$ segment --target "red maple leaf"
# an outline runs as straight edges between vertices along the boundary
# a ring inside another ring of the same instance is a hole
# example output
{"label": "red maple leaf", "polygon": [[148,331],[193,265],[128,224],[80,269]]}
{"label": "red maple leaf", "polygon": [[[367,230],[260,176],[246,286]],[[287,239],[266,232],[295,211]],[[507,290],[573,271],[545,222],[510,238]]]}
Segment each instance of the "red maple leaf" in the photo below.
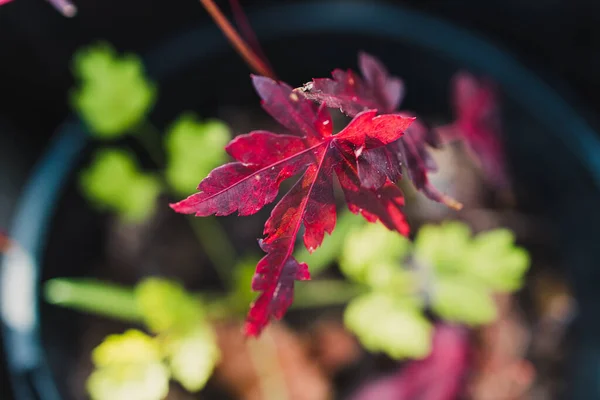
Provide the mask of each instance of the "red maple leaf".
{"label": "red maple leaf", "polygon": [[477,78],[467,72],[459,72],[453,77],[452,103],[455,115],[455,121],[448,125],[437,128],[444,141],[451,141],[462,140],[471,159],[477,163],[488,181],[498,188],[503,189],[509,185],[509,180],[506,171],[503,145],[500,139],[501,133],[500,115],[494,85],[490,81]]}
{"label": "red maple leaf", "polygon": [[406,235],[409,230],[402,209],[404,202],[401,190],[389,179],[376,188],[369,189],[362,187],[358,172],[357,155],[396,141],[416,118],[396,114],[378,115],[376,110],[361,111],[339,134],[333,135],[332,119],[325,105],[318,106],[294,92],[291,87],[265,77],[253,76],[254,87],[262,99],[262,106],[270,115],[288,130],[288,134],[277,134],[265,131],[256,131],[236,137],[225,148],[236,161],[214,169],[198,186],[199,192],[171,206],[175,211],[198,216],[239,214],[244,215],[253,214],[275,199],[282,181],[298,174],[302,174],[299,180],[276,205],[265,225],[264,238],[258,243],[267,254],[258,263],[251,287],[261,294],[251,306],[245,326],[245,335],[257,336],[272,318],[280,319],[292,303],[294,282],[311,278],[307,265],[299,262],[292,256],[297,235],[304,225],[303,242],[311,253],[322,243],[325,232],[331,234],[335,226],[336,216],[332,178],[337,175],[350,210],[355,213],[360,213],[370,222],[380,221],[387,227]]}
{"label": "red maple leaf", "polygon": [[[332,72],[333,79],[327,78],[314,79],[297,91],[309,99],[333,108],[338,108],[347,115],[354,116],[366,109],[376,109],[383,114],[396,113],[404,94],[404,85],[399,78],[390,76],[384,65],[374,57],[365,53],[359,53],[359,67],[363,77],[350,70],[345,71],[337,69]],[[405,132],[403,137],[387,145],[369,148],[358,154],[358,173],[362,187],[376,189],[381,187],[388,179],[395,182],[402,176],[402,167],[405,167],[409,178],[417,189],[421,191],[430,199],[444,203],[453,208],[460,209],[461,204],[440,192],[429,182],[428,173],[436,171],[436,166],[425,145],[437,148],[440,144],[436,133],[417,121]],[[410,116],[410,113],[402,112],[402,116]]]}

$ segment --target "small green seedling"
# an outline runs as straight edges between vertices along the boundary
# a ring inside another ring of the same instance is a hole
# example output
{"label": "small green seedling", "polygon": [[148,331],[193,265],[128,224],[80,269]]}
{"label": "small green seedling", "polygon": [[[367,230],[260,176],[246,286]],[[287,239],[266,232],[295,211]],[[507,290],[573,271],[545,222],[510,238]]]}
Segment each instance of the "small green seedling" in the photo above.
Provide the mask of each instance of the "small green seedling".
{"label": "small green seedling", "polygon": [[115,138],[123,135],[143,121],[155,102],[156,98],[156,88],[145,76],[142,61],[136,55],[118,55],[112,47],[104,42],[79,51],[74,58],[73,72],[80,81],[80,87],[73,91],[71,97],[71,103],[90,129],[91,134],[96,137],[106,139]]}
{"label": "small green seedling", "polygon": [[204,387],[220,357],[215,335],[200,300],[189,294],[177,283],[157,278],[147,278],[139,283],[134,290],[136,304],[145,326],[152,336],[137,330],[129,330],[122,334],[109,335],[93,352],[92,357],[96,369],[89,378],[87,388],[93,400],[159,400],[165,397],[168,391],[169,378],[177,381],[190,392],[196,392]]}
{"label": "small green seedling", "polygon": [[345,325],[356,334],[366,348],[372,351],[383,352],[394,358],[422,358],[430,354],[432,326],[422,311],[429,309],[446,321],[476,326],[493,322],[497,313],[493,293],[511,292],[520,288],[529,265],[529,257],[526,251],[514,244],[514,235],[506,229],[499,229],[472,236],[468,226],[459,222],[446,222],[440,225],[425,225],[418,233],[414,244],[407,239],[387,230],[379,225],[371,225],[351,232],[347,237],[340,260],[341,270],[348,279],[369,286],[369,291],[350,302],[345,312]]}

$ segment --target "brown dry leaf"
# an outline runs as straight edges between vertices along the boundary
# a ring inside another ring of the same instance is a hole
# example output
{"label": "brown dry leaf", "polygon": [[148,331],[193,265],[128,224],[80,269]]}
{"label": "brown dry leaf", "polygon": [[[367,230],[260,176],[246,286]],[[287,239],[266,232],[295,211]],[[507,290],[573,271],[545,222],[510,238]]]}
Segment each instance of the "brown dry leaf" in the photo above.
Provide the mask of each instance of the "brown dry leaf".
{"label": "brown dry leaf", "polygon": [[309,353],[299,337],[292,331],[280,323],[270,325],[258,339],[245,339],[241,333],[241,324],[236,323],[220,323],[216,325],[217,336],[222,355],[220,363],[215,372],[215,378],[238,398],[244,400],[329,400],[333,398],[331,384],[314,360],[309,357]]}
{"label": "brown dry leaf", "polygon": [[531,363],[524,358],[530,339],[528,331],[521,317],[513,307],[513,299],[509,294],[495,297],[499,312],[499,318],[493,323],[480,329],[478,333],[480,343],[476,360],[476,373],[471,377],[469,387],[470,398],[476,400],[518,400],[527,399],[527,393],[533,383],[536,373]]}
{"label": "brown dry leaf", "polygon": [[535,376],[535,371],[531,363],[525,360],[520,360],[492,371],[479,375],[476,381],[470,388],[470,394],[472,399],[481,400],[522,400],[529,399],[527,392],[532,383]]}
{"label": "brown dry leaf", "polygon": [[560,276],[550,273],[539,273],[533,281],[534,291],[533,289],[535,304],[538,314],[544,319],[556,321],[562,321],[570,319],[574,311],[575,307],[574,300],[569,287],[565,280]]}
{"label": "brown dry leaf", "polygon": [[361,354],[361,349],[355,337],[349,331],[345,329],[341,321],[332,319],[328,319],[317,322],[306,339],[307,345],[312,355],[322,369],[331,375],[343,368],[357,361]]}

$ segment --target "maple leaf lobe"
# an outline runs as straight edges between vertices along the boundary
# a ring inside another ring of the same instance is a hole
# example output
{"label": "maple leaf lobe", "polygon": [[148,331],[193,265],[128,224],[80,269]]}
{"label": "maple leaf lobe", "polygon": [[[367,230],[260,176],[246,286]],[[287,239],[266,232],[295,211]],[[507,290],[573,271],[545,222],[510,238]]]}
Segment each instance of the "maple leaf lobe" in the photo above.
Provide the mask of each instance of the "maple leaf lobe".
{"label": "maple leaf lobe", "polygon": [[[404,94],[404,84],[399,78],[391,76],[383,64],[376,58],[362,51],[359,55],[359,66],[362,74],[362,78],[352,71],[333,70],[331,78],[314,79],[299,90],[306,98],[333,108],[338,108],[351,117],[369,109],[375,109],[384,114],[395,113]],[[452,208],[459,209],[463,206],[460,203],[439,191],[429,182],[428,173],[436,170],[435,164],[426,147],[428,145],[435,148],[439,147],[439,141],[432,130],[415,122],[398,141],[389,143],[386,147],[373,150],[362,150],[357,154],[358,162],[358,174],[363,187],[376,190],[384,185],[387,179],[396,182],[402,175],[402,168],[406,169],[408,177],[416,188],[432,200],[443,203]],[[401,114],[407,116],[406,112]]]}

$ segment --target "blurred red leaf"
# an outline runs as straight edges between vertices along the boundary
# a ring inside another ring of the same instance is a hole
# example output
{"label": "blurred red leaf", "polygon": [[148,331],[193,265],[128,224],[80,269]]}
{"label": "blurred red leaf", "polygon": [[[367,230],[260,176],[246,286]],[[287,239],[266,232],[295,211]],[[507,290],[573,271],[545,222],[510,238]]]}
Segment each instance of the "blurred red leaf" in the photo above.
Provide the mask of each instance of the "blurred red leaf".
{"label": "blurred red leaf", "polygon": [[358,390],[351,400],[452,400],[457,399],[463,388],[464,379],[469,365],[469,340],[466,328],[458,326],[438,325],[434,336],[432,353],[425,359],[411,362],[397,372],[391,375],[367,384]]}
{"label": "blurred red leaf", "polygon": [[454,122],[438,129],[444,141],[463,140],[471,159],[478,164],[487,180],[498,188],[503,189],[508,186],[508,179],[505,166],[504,150],[501,140],[501,128],[499,110],[494,86],[490,81],[481,80],[466,72],[458,72],[452,80],[453,89],[452,96],[452,103],[454,108],[455,118]]}
{"label": "blurred red leaf", "polygon": [[389,228],[407,235],[408,228],[402,212],[403,201],[402,192],[388,179],[377,188],[369,189],[361,187],[356,158],[362,153],[395,142],[415,119],[398,114],[377,115],[377,110],[363,110],[338,134],[332,135],[333,130],[331,117],[325,106],[317,107],[310,101],[296,94],[288,85],[263,77],[253,76],[253,83],[262,100],[263,108],[276,120],[289,130],[289,134],[279,134],[263,131],[255,131],[232,140],[226,149],[236,161],[215,169],[198,186],[199,192],[171,206],[175,211],[198,216],[239,214],[252,215],[276,198],[281,181],[301,173],[301,178],[275,207],[265,225],[264,238],[259,244],[267,254],[258,263],[252,285],[253,290],[262,292],[250,308],[245,327],[245,335],[257,336],[272,318],[280,319],[292,303],[294,282],[311,278],[307,265],[299,262],[292,256],[296,237],[302,225],[305,229],[303,236],[305,246],[311,253],[322,243],[325,232],[331,234],[335,226],[336,212],[333,194],[333,175],[335,170],[351,211],[362,215],[371,222],[380,220]]}

